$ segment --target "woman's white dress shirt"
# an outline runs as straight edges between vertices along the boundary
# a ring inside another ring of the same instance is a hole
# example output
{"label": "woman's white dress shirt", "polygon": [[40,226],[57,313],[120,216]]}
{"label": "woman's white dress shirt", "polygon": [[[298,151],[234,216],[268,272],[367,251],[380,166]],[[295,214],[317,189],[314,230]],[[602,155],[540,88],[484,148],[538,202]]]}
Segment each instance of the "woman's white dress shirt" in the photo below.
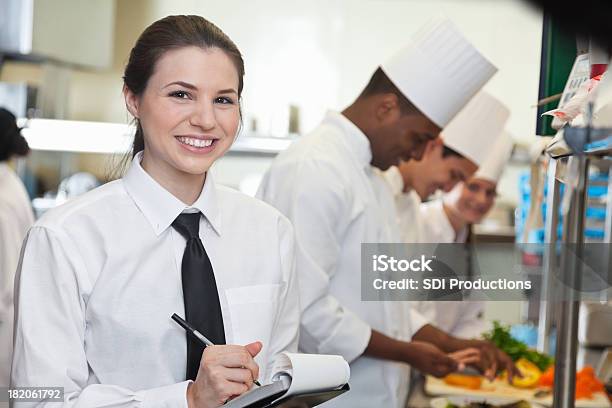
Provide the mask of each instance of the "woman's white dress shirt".
{"label": "woman's white dress shirt", "polygon": [[22,244],[27,231],[34,222],[34,218],[29,197],[21,181],[11,168],[4,162],[0,162],[0,387],[9,385],[10,368],[11,362],[13,315],[13,298],[14,278],[17,267]]}
{"label": "woman's white dress shirt", "polygon": [[17,277],[16,310],[16,338],[12,372],[12,386],[64,386],[66,395],[65,406],[162,407],[186,407],[186,333],[170,317],[174,313],[184,316],[181,282],[181,262],[186,241],[170,224],[183,211],[201,210],[200,237],[213,265],[221,306],[227,343],[243,345],[258,340],[263,342],[263,349],[255,359],[261,368],[260,378],[266,381],[276,354],[286,350],[296,350],[299,321],[299,303],[294,268],[294,239],[291,225],[285,217],[268,205],[231,189],[215,185],[209,173],[198,200],[189,208],[154,181],[141,167],[139,153],[124,178],[104,185],[45,214],[29,232]]}
{"label": "woman's white dress shirt", "polygon": [[311,133],[303,137],[277,156],[261,184],[257,196],[281,210],[292,222],[296,231],[298,274],[300,278],[300,297],[303,305],[300,344],[301,350],[311,353],[340,354],[351,363],[351,391],[325,404],[326,407],[404,407],[408,391],[409,369],[406,364],[362,356],[374,329],[399,340],[409,340],[426,322],[419,314],[397,302],[361,302],[361,243],[399,242],[392,195],[379,174],[370,164],[372,156],[369,140],[355,125],[340,113],[329,112],[321,124]]}

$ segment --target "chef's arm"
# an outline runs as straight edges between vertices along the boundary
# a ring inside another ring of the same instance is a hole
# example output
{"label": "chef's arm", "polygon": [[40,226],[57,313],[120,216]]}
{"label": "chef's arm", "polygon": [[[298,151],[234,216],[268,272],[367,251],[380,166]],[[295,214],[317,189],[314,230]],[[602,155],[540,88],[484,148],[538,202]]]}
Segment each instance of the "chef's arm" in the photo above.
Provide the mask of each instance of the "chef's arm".
{"label": "chef's arm", "polygon": [[387,360],[398,361],[405,361],[407,358],[407,346],[409,343],[391,338],[375,330],[372,330],[370,340],[364,352],[364,354],[368,356]]}
{"label": "chef's arm", "polygon": [[283,213],[292,222],[295,233],[295,258],[301,310],[299,344],[300,350],[307,353],[341,355],[350,363],[364,353],[371,335],[371,326],[332,293],[332,281],[339,268],[345,233],[352,220],[350,216],[354,199],[335,163],[313,159],[304,159],[297,165],[293,162],[283,162],[275,164],[264,178],[257,193],[257,197],[271,204]]}
{"label": "chef's arm", "polygon": [[475,346],[472,340],[461,339],[453,336],[430,324],[427,324],[422,327],[413,335],[412,339],[416,341],[421,341],[428,342],[448,353]]}
{"label": "chef's arm", "polygon": [[457,362],[436,347],[429,343],[414,341],[409,342],[397,340],[387,336],[375,330],[372,330],[370,340],[363,354],[370,357],[407,363],[425,374],[429,374],[437,377],[441,377],[457,370]]}

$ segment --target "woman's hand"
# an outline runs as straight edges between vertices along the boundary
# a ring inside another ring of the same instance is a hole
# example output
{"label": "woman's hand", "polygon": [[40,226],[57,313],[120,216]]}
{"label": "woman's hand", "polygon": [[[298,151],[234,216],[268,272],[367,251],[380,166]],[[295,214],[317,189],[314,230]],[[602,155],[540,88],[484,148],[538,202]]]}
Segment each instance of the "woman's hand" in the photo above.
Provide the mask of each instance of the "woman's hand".
{"label": "woman's hand", "polygon": [[228,400],[244,393],[250,389],[259,375],[259,368],[253,359],[262,349],[262,342],[255,342],[245,346],[231,345],[218,345],[206,347],[203,353],[198,373],[195,382],[191,383],[187,390],[187,399],[189,408],[211,408],[221,406]]}

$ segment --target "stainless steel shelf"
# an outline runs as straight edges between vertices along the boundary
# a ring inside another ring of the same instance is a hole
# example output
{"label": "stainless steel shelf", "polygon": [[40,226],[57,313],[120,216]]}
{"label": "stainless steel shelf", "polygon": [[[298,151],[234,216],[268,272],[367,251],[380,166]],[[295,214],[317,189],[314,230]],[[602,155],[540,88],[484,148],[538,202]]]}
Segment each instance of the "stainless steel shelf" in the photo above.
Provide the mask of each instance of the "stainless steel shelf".
{"label": "stainless steel shelf", "polygon": [[563,136],[565,142],[571,150],[572,155],[584,154],[594,156],[604,156],[612,154],[612,128],[593,128],[586,126],[588,127],[568,127],[564,129]]}
{"label": "stainless steel shelf", "polygon": [[[588,127],[582,128],[565,127],[559,138],[554,138],[557,145],[568,145],[559,147],[553,152],[549,149],[552,158],[549,164],[549,196],[548,205],[549,213],[546,222],[547,238],[551,244],[545,259],[545,291],[561,290],[552,285],[550,278],[555,268],[561,268],[564,275],[570,277],[575,287],[579,287],[581,268],[578,262],[571,262],[567,259],[561,259],[558,266],[554,252],[558,216],[558,212],[561,207],[560,202],[559,187],[568,177],[561,173],[558,161],[563,155],[575,161],[574,174],[576,180],[571,180],[572,188],[567,188],[571,194],[569,204],[563,209],[563,242],[576,244],[576,250],[579,255],[584,245],[585,208],[587,197],[589,160],[594,157],[612,159],[612,129],[600,129]],[[576,405],[574,397],[578,338],[578,314],[580,303],[579,291],[565,294],[564,299],[571,299],[557,303],[561,310],[557,317],[557,344],[555,358],[556,364],[553,400],[553,408],[572,408]],[[540,315],[541,322],[538,334],[546,336],[550,330],[552,306],[547,303]],[[606,228],[612,230],[612,204],[608,203]],[[610,242],[612,231],[606,231],[606,241]],[[539,348],[544,350],[544,343],[540,341]],[[563,166],[564,171],[569,166]]]}
{"label": "stainless steel shelf", "polygon": [[97,68],[86,65],[65,61],[52,57],[40,54],[34,53],[25,54],[12,51],[4,51],[0,50],[0,69],[2,68],[2,64],[6,62],[19,62],[31,64],[51,64],[57,66],[87,71],[95,71]]}

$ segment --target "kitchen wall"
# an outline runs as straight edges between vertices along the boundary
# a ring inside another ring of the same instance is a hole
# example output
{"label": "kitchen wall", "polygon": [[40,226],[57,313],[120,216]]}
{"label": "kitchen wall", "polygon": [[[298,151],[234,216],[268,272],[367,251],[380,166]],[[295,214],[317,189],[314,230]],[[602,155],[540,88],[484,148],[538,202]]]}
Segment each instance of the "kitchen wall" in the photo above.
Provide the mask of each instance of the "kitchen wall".
{"label": "kitchen wall", "polygon": [[[247,71],[244,100],[246,117],[257,119],[261,133],[284,135],[289,103],[300,107],[303,128],[306,132],[316,124],[327,108],[340,109],[352,101],[362,88],[377,65],[403,45],[407,37],[425,21],[440,14],[450,17],[476,46],[500,68],[499,72],[485,88],[510,106],[512,114],[508,128],[519,139],[527,139],[533,134],[535,123],[534,105],[537,97],[541,27],[541,15],[527,6],[520,0],[497,0],[493,2],[480,0],[313,0],[306,2],[288,2],[280,0],[261,0],[254,2],[227,0],[220,2],[193,0],[118,0],[116,8],[114,50],[111,70],[73,71],[70,93],[69,119],[125,122],[127,118],[121,97],[121,73],[131,47],[140,32],[151,22],[168,14],[193,13],[205,16],[225,30],[244,53]],[[35,83],[40,80],[40,70],[24,64],[7,64],[0,79],[10,81],[24,80]]]}
{"label": "kitchen wall", "polygon": [[[354,99],[378,64],[403,45],[405,39],[425,21],[440,14],[450,17],[476,46],[499,67],[499,71],[485,88],[507,104],[513,113],[507,128],[520,143],[529,144],[533,139],[538,82],[541,27],[541,15],[519,0],[362,0],[312,0],[305,2],[288,2],[280,0],[259,0],[255,2],[228,0],[221,2],[194,0],[117,0],[116,7],[113,54],[111,68],[104,70],[75,70],[71,74],[67,115],[69,119],[126,123],[130,120],[125,109],[121,93],[121,75],[130,50],[140,32],[151,22],[168,14],[193,13],[205,16],[223,28],[236,42],[244,54],[246,67],[244,102],[245,132],[249,131],[252,121],[256,120],[260,135],[284,136],[287,132],[289,104],[300,108],[301,131],[307,131],[314,127],[327,109],[341,109]],[[1,72],[0,81],[24,81],[38,85],[44,76],[41,67],[29,64],[7,63]],[[87,156],[77,161],[83,169],[103,177],[107,166],[103,157]],[[501,199],[511,203],[516,201],[516,168],[502,180]],[[231,165],[240,168],[245,160],[233,160]],[[233,176],[227,181],[234,186],[238,182]]]}
{"label": "kitchen wall", "polygon": [[158,17],[179,11],[192,12],[206,16],[225,30],[244,52],[247,66],[245,105],[247,113],[257,117],[261,132],[277,134],[286,119],[286,108],[290,103],[300,106],[304,131],[313,128],[327,108],[341,109],[355,98],[377,66],[405,43],[407,37],[428,19],[441,15],[449,16],[476,46],[500,68],[499,72],[485,88],[510,107],[512,114],[508,128],[518,139],[528,140],[535,130],[535,105],[537,98],[542,21],[540,14],[519,0],[499,0],[495,1],[471,0],[314,0],[306,2],[289,2],[278,0],[206,2],[187,0],[169,2],[159,0],[149,2],[151,16]]}
{"label": "kitchen wall", "polygon": [[[249,131],[253,120],[257,121],[258,132],[264,135],[283,136],[287,133],[289,104],[299,107],[302,132],[313,129],[327,109],[342,109],[356,97],[376,67],[404,44],[407,38],[428,19],[441,15],[450,16],[464,33],[500,70],[484,88],[503,101],[513,112],[507,128],[520,143],[529,144],[534,136],[539,67],[542,15],[519,0],[319,0],[300,1],[266,0],[252,1],[236,0],[117,0],[112,63],[110,69],[74,70],[70,77],[68,119],[128,123],[129,119],[121,96],[122,72],[130,50],[138,35],[148,24],[168,14],[199,14],[219,25],[242,49],[246,63],[244,102],[245,132]],[[224,158],[214,168],[218,181],[238,188],[248,174],[247,182],[252,190],[259,176],[269,165],[270,158],[234,156]],[[0,80],[40,84],[44,73],[39,66],[8,62],[1,71]],[[91,172],[104,179],[118,158],[101,155],[68,155],[78,169]],[[501,182],[500,201],[517,202],[516,165]],[[62,156],[38,152],[37,161],[45,165],[39,172],[51,188],[57,173],[51,165]],[[518,309],[492,303],[487,310],[487,316],[513,322],[518,320]]]}
{"label": "kitchen wall", "polygon": [[[243,101],[246,133],[250,131],[252,122],[256,121],[259,134],[275,136],[287,135],[289,104],[299,107],[302,132],[313,129],[327,109],[342,109],[356,97],[377,65],[402,46],[409,35],[430,18],[441,15],[449,16],[475,45],[498,66],[499,71],[486,86],[487,90],[507,104],[512,113],[507,129],[522,143],[527,144],[533,139],[538,82],[541,27],[541,15],[519,0],[348,0],[312,0],[306,1],[260,0],[253,2],[238,0],[213,1],[191,0],[117,0],[113,52],[111,68],[104,70],[75,70],[71,74],[67,119],[126,123],[130,120],[125,109],[121,93],[121,75],[130,50],[140,32],[151,22],[168,14],[200,14],[219,25],[237,44],[244,54],[246,65],[245,89]],[[40,83],[44,74],[38,66],[10,63],[1,71],[0,80]],[[103,158],[79,160],[84,169],[102,176],[105,165]],[[502,199],[516,203],[515,180],[503,181]]]}

